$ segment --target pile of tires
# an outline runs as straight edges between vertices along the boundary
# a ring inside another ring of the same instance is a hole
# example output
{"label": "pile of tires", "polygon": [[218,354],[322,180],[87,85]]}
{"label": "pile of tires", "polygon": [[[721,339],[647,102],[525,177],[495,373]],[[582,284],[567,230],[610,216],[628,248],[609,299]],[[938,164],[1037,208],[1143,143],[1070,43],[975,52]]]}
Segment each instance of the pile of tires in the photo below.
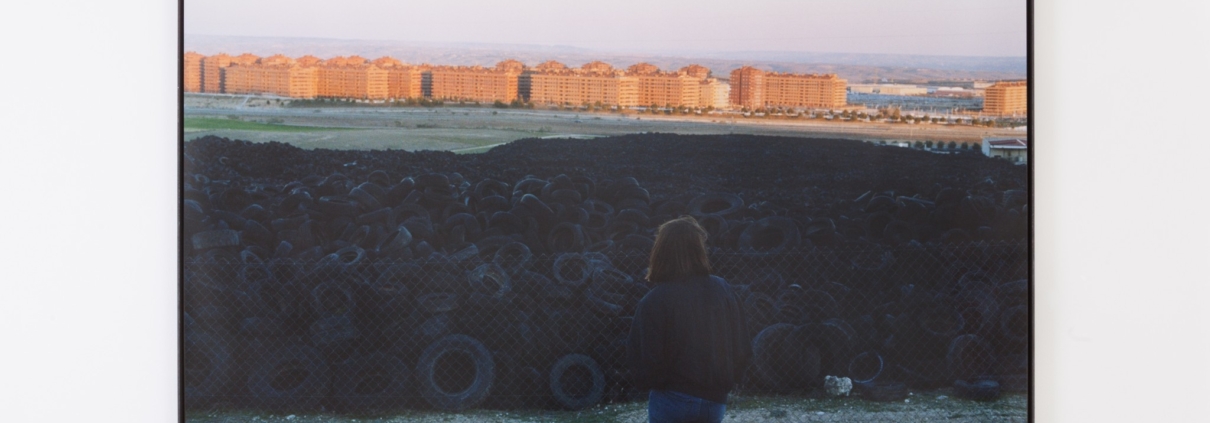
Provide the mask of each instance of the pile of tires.
{"label": "pile of tires", "polygon": [[[674,177],[653,177],[634,166],[558,156],[542,141],[516,142],[489,154],[465,157],[446,153],[304,151],[279,143],[255,144],[210,138],[187,142],[183,193],[186,404],[194,408],[225,401],[275,409],[359,411],[416,407],[458,410],[482,406],[581,408],[630,396],[633,385],[624,356],[633,308],[649,288],[643,276],[658,224],[683,214],[695,215],[707,230],[714,271],[729,281],[746,314],[756,356],[749,382],[760,389],[783,393],[816,388],[826,373],[866,382],[903,382],[911,386],[948,386],[959,380],[994,380],[1007,392],[1027,386],[1029,322],[1026,251],[1017,242],[1026,234],[1027,196],[1017,183],[951,178],[913,192],[897,187],[853,187],[862,179],[848,174],[823,191],[824,179],[788,195],[786,182],[765,181],[763,170],[748,169],[730,182],[705,169],[691,170],[676,162]],[[706,138],[702,154],[745,156],[785,150],[802,153],[804,146],[774,139],[764,150],[742,139]],[[590,152],[612,144],[634,158],[672,147],[629,136],[583,147]],[[825,143],[820,153],[844,157],[839,146]],[[885,154],[883,147],[861,146],[862,154]],[[531,167],[555,176],[539,177],[524,170]],[[1012,168],[995,174],[1013,180]]]}

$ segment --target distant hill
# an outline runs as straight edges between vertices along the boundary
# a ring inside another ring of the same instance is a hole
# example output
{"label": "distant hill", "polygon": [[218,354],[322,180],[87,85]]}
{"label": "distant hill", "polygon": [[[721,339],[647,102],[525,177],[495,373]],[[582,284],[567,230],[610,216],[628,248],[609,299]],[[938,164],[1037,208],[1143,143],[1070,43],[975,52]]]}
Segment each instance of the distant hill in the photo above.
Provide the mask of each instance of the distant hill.
{"label": "distant hill", "polygon": [[293,57],[310,54],[323,58],[338,56],[359,55],[372,59],[382,56],[391,56],[407,63],[490,66],[501,60],[513,58],[532,66],[547,60],[556,60],[574,67],[597,59],[618,67],[625,67],[638,62],[649,62],[663,69],[674,69],[695,63],[708,67],[716,77],[727,78],[731,70],[747,65],[780,72],[813,73],[836,73],[851,83],[869,82],[883,79],[900,82],[917,82],[953,80],[1023,79],[1026,75],[1026,59],[1022,57],[973,57],[791,52],[760,52],[629,53],[573,47],[515,44],[415,42],[407,41],[250,37],[202,35],[185,35],[185,49],[207,55],[223,52],[230,54],[250,53],[263,56],[281,53]]}

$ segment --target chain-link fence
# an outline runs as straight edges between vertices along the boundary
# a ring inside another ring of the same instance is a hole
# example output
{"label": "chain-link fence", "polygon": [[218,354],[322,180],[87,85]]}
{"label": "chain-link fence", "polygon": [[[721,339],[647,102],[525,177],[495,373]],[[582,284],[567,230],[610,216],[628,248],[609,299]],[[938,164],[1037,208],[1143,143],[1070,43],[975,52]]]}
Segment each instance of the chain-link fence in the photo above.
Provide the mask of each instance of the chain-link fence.
{"label": "chain-link fence", "polygon": [[[222,241],[236,231],[213,229],[191,239],[197,253],[183,263],[185,315],[184,376],[186,407],[199,408],[219,403],[292,412],[324,409],[358,413],[409,408],[460,410],[471,408],[585,408],[596,404],[646,398],[634,389],[625,355],[633,309],[650,287],[644,279],[651,239],[639,236],[584,247],[579,253],[532,253],[523,240],[472,244],[453,254],[432,253],[413,259],[370,254],[353,242],[323,255],[284,255]],[[754,355],[741,392],[817,396],[827,376],[849,377],[860,399],[901,402],[909,389],[946,388],[967,399],[991,399],[1003,392],[1024,392],[1028,386],[1029,311],[1028,244],[999,241],[834,247],[759,251],[712,250],[714,273],[727,281],[745,312]],[[376,244],[378,253],[406,245],[408,240],[387,238]]]}

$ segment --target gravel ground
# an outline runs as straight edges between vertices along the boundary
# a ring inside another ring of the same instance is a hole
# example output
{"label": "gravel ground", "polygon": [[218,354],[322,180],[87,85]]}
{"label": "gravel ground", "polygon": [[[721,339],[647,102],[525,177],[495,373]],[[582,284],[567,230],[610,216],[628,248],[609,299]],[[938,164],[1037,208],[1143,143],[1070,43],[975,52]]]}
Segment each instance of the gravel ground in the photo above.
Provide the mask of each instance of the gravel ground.
{"label": "gravel ground", "polygon": [[[926,392],[913,392],[904,403],[880,403],[867,401],[854,397],[831,399],[821,399],[794,397],[734,397],[723,422],[923,422],[927,421],[970,422],[1002,421],[1023,422],[1028,420],[1028,397],[1024,394],[1007,394],[994,402],[982,403],[958,399],[951,396],[948,389]],[[396,414],[376,416],[354,416],[325,413],[309,414],[276,414],[242,410],[189,412],[186,421],[202,423],[255,422],[278,423],[368,423],[413,422],[427,423],[500,422],[533,423],[542,422],[591,423],[617,422],[622,423],[641,423],[646,421],[646,402],[602,405],[581,411],[524,410],[520,411],[474,410],[462,413],[449,413],[421,410],[407,410]]]}

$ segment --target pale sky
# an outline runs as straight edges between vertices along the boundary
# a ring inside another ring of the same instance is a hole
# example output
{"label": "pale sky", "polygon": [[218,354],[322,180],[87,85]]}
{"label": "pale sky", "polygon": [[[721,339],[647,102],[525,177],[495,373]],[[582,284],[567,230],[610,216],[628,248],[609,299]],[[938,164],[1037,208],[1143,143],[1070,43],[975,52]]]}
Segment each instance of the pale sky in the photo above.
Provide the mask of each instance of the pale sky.
{"label": "pale sky", "polygon": [[659,1],[485,0],[407,1],[392,0],[185,0],[185,34],[380,40],[558,45],[614,50],[689,52],[714,51],[774,51],[1022,57],[1026,55],[1027,16],[1025,0],[663,0]]}

